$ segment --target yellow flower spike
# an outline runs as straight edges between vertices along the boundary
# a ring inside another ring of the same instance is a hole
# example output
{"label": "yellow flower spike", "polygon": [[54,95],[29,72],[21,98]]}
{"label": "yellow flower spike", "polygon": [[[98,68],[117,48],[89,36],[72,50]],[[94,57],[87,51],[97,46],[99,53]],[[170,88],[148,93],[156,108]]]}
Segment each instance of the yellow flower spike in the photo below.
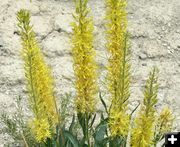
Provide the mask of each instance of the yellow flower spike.
{"label": "yellow flower spike", "polygon": [[125,136],[127,135],[129,124],[129,116],[123,112],[121,111],[114,111],[116,112],[111,112],[111,118],[109,122],[111,133],[112,136],[115,137],[120,134],[120,135],[124,137]]}
{"label": "yellow flower spike", "polygon": [[47,120],[45,119],[35,119],[31,124],[32,131],[35,135],[36,140],[40,143],[41,142],[45,142],[47,138],[51,138],[51,134],[49,130],[50,130],[50,126]]}
{"label": "yellow flower spike", "polygon": [[[115,137],[118,136],[127,137],[130,120],[129,115],[127,112],[127,107],[128,101],[130,94],[129,88],[130,80],[130,74],[129,69],[130,71],[129,56],[129,47],[128,43],[127,26],[127,17],[126,6],[127,4],[126,0],[106,0],[107,11],[106,15],[107,23],[107,48],[110,54],[108,69],[108,73],[109,89],[111,96],[111,101],[109,126],[110,126],[111,135]],[[117,128],[116,124],[120,125]]]}
{"label": "yellow flower spike", "polygon": [[21,38],[22,42],[22,47],[23,47],[22,51],[24,63],[25,75],[27,83],[27,88],[29,95],[30,105],[37,120],[45,119],[49,121],[48,122],[51,128],[54,128],[58,121],[58,116],[55,98],[54,95],[54,82],[49,68],[45,62],[43,55],[39,47],[32,27],[30,24],[30,15],[28,11],[26,10],[20,10],[17,14],[18,24],[20,31]]}
{"label": "yellow flower spike", "polygon": [[95,51],[93,47],[93,25],[92,20],[91,18],[87,16],[89,12],[87,5],[88,0],[77,0],[76,3],[76,14],[74,14],[74,16],[75,22],[71,24],[73,28],[72,43],[72,52],[74,64],[73,63],[74,68],[75,78],[75,83],[76,87],[77,95],[75,102],[76,104],[77,112],[84,113],[92,113],[95,111],[95,107],[97,90],[97,75],[96,70],[97,66],[95,62]]}
{"label": "yellow flower spike", "polygon": [[163,108],[163,109],[160,114],[159,119],[158,117],[157,123],[159,127],[159,133],[163,135],[164,134],[168,132],[172,129],[172,126],[174,118],[171,110],[167,107]]}
{"label": "yellow flower spike", "polygon": [[151,71],[148,80],[146,81],[146,85],[144,91],[144,98],[143,103],[140,110],[138,115],[135,119],[135,125],[132,130],[131,146],[134,147],[148,147],[152,145],[153,143],[154,126],[155,120],[155,105],[157,102],[158,85],[157,80],[157,70],[155,67],[152,72]]}
{"label": "yellow flower spike", "polygon": [[155,128],[154,141],[154,145],[155,145],[162,139],[163,139],[165,133],[166,133],[170,132],[173,126],[173,123],[174,119],[173,114],[169,107],[164,107],[161,112],[156,122]]}

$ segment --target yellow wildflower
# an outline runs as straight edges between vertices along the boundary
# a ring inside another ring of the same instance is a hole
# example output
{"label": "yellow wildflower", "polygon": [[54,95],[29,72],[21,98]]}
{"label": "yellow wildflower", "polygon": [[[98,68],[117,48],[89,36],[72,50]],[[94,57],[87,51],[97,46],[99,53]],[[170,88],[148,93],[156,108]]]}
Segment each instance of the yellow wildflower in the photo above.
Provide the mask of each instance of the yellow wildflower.
{"label": "yellow wildflower", "polygon": [[167,133],[171,131],[173,125],[173,121],[174,119],[173,115],[171,111],[168,107],[164,107],[159,116],[156,123],[155,130],[154,139],[154,143],[156,146],[157,142],[158,142],[163,139],[165,133]]}
{"label": "yellow wildflower", "polygon": [[139,118],[138,116],[135,120],[136,127],[134,129],[133,127],[132,136],[132,141],[131,143],[132,147],[149,147],[151,143],[152,144],[153,128],[154,119],[153,117],[155,116],[149,116],[147,117],[144,113],[143,111],[139,113]]}
{"label": "yellow wildflower", "polygon": [[135,119],[135,125],[132,131],[132,136],[131,143],[132,147],[148,147],[153,144],[152,143],[154,131],[155,113],[155,105],[157,102],[157,96],[158,88],[156,72],[157,72],[156,68],[154,68],[152,72],[150,74],[145,86],[144,95],[143,105],[141,107],[140,111],[138,115]]}
{"label": "yellow wildflower", "polygon": [[107,10],[107,15],[106,13],[107,21],[107,29],[108,27],[107,34],[107,41],[108,39],[107,47],[110,54],[108,70],[108,77],[110,84],[110,91],[113,99],[116,97],[118,89],[119,89],[119,77],[121,73],[122,62],[121,60],[123,56],[123,51],[125,43],[125,35],[127,32],[127,23],[126,0],[106,0]]}
{"label": "yellow wildflower", "polygon": [[[51,75],[50,69],[46,63],[37,42],[34,31],[33,30],[32,25],[30,25],[30,15],[28,11],[26,10],[21,10],[17,13],[18,25],[20,29],[20,33],[22,42],[22,47],[23,47],[22,51],[24,63],[25,75],[27,83],[27,88],[29,95],[30,105],[37,120],[42,119],[48,120],[49,124],[53,129],[57,123],[58,119],[58,115],[57,110],[56,103],[54,95],[54,83],[53,79]],[[46,130],[47,132],[50,130]]]}
{"label": "yellow wildflower", "polygon": [[173,119],[174,121],[173,115],[171,111],[168,107],[165,107],[161,112],[159,117],[157,121],[157,125],[159,126],[159,132],[160,134],[164,134],[168,132],[172,129]]}
{"label": "yellow wildflower", "polygon": [[35,137],[38,142],[45,142],[47,138],[51,138],[51,134],[49,130],[50,130],[50,126],[47,120],[45,119],[35,119],[34,121],[33,119],[32,125],[31,123],[33,133],[35,134]]}
{"label": "yellow wildflower", "polygon": [[115,110],[111,112],[111,118],[109,122],[111,133],[112,136],[114,137],[118,135],[119,134],[124,137],[126,137],[129,127],[129,116],[125,113],[121,111],[117,111]]}
{"label": "yellow wildflower", "polygon": [[74,65],[73,63],[74,68],[75,78],[75,82],[77,94],[76,101],[75,100],[77,111],[81,113],[93,113],[95,110],[96,99],[97,89],[97,82],[96,84],[97,76],[96,69],[97,67],[95,61],[95,51],[93,47],[93,26],[92,19],[87,16],[89,12],[87,5],[88,0],[77,0],[76,3],[76,14],[74,14],[74,16],[75,22],[71,24],[73,28],[72,45],[73,45],[72,50]]}
{"label": "yellow wildflower", "polygon": [[[107,9],[107,13],[106,18],[108,22],[107,23],[107,40],[108,40],[107,44],[107,48],[110,54],[109,61],[108,70],[108,74],[109,88],[111,96],[110,118],[109,122],[111,134],[113,136],[121,136],[126,137],[128,133],[129,123],[130,120],[129,115],[127,112],[127,108],[128,100],[130,95],[129,88],[130,79],[130,75],[129,68],[130,70],[129,57],[129,48],[128,44],[127,25],[127,16],[126,7],[127,3],[126,0],[106,0]],[[117,123],[120,126],[116,126]]]}

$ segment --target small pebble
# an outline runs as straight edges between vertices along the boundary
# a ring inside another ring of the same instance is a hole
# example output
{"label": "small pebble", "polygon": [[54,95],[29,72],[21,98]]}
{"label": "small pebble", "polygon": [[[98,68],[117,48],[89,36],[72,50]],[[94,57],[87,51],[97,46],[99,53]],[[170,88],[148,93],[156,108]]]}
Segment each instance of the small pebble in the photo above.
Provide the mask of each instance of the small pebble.
{"label": "small pebble", "polygon": [[180,33],[180,29],[179,31],[177,28],[176,33]]}
{"label": "small pebble", "polygon": [[148,57],[147,56],[145,53],[140,53],[139,55],[139,59],[144,60]]}
{"label": "small pebble", "polygon": [[169,27],[171,27],[171,23],[169,21],[168,26]]}
{"label": "small pebble", "polygon": [[161,44],[166,47],[167,45],[167,43],[163,43],[165,44]]}
{"label": "small pebble", "polygon": [[142,66],[147,66],[147,63],[142,63]]}
{"label": "small pebble", "polygon": [[163,25],[162,27],[162,31],[165,31],[165,27]]}

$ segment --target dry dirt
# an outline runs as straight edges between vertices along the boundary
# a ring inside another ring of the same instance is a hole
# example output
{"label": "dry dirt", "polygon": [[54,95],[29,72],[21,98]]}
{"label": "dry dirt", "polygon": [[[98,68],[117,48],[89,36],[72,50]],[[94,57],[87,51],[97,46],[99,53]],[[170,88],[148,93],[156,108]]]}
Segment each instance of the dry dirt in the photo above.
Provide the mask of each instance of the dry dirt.
{"label": "dry dirt", "polygon": [[[48,62],[52,67],[53,73],[56,80],[56,91],[58,96],[66,92],[74,92],[73,83],[73,75],[72,60],[70,50],[70,37],[72,31],[70,25],[72,21],[72,13],[74,10],[74,5],[72,0],[32,0],[32,2],[25,0],[0,0],[0,112],[5,111],[11,114],[15,111],[15,98],[20,94],[23,98],[24,106],[26,106],[27,99],[26,96],[25,82],[23,72],[23,63],[21,59],[20,52],[21,46],[16,24],[17,24],[16,15],[17,11],[21,8],[30,9],[32,16],[32,22],[40,44]],[[128,0],[129,26],[129,32],[131,33],[132,69],[133,79],[132,77],[131,98],[131,107],[134,108],[137,101],[143,99],[142,89],[148,74],[152,66],[156,66],[160,69],[159,80],[160,85],[159,92],[159,98],[158,109],[165,105],[169,105],[173,110],[176,117],[175,129],[180,131],[180,0]],[[105,9],[104,0],[89,0],[89,5],[92,9],[92,14],[94,18],[95,30],[95,47],[97,51],[97,61],[101,68],[101,77],[105,72],[105,68],[108,56],[106,52],[105,43],[105,28],[104,13]],[[0,146],[2,146],[9,141],[9,135],[0,132]],[[0,123],[0,129],[3,127]]]}

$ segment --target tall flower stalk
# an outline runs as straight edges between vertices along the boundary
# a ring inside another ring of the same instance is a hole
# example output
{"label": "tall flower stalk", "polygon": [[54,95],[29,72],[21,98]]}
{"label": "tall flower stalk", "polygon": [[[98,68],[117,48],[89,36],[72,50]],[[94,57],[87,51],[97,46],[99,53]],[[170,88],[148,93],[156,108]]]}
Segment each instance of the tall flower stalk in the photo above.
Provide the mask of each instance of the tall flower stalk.
{"label": "tall flower stalk", "polygon": [[75,80],[76,89],[77,93],[76,102],[77,111],[81,113],[92,113],[95,111],[95,107],[97,90],[97,85],[96,81],[97,77],[96,72],[95,53],[95,51],[93,47],[93,27],[92,18],[88,17],[89,11],[88,7],[87,9],[87,4],[88,0],[77,0],[76,3],[76,13],[72,16],[74,16],[75,22],[71,24],[73,28],[72,45],[73,45],[72,50],[74,64],[73,64],[76,81]]}
{"label": "tall flower stalk", "polygon": [[157,70],[158,69],[154,68],[153,69],[150,73],[148,80],[146,81],[146,85],[144,91],[144,98],[143,103],[140,110],[138,115],[135,119],[135,125],[133,129],[132,130],[132,138],[131,143],[132,147],[148,147],[152,145],[153,143],[153,139],[155,120],[155,106],[157,102],[158,85],[157,80]]}
{"label": "tall flower stalk", "polygon": [[157,120],[156,121],[155,129],[154,133],[154,137],[153,142],[155,147],[156,146],[158,142],[162,140],[164,136],[164,134],[165,134],[171,131],[172,129],[174,119],[173,114],[170,108],[168,107],[164,107],[160,113]]}
{"label": "tall flower stalk", "polygon": [[85,137],[89,142],[88,138],[89,120],[94,112],[96,108],[95,103],[96,105],[97,85],[96,81],[97,79],[97,75],[96,70],[97,66],[95,60],[95,50],[93,47],[93,24],[92,19],[89,15],[89,10],[87,7],[88,0],[76,0],[76,11],[74,15],[74,23],[72,23],[73,30],[72,41],[72,52],[74,64],[73,64],[75,76],[76,97],[75,102],[78,115],[79,121],[82,127]]}
{"label": "tall flower stalk", "polygon": [[109,116],[109,122],[110,130],[112,137],[116,138],[117,137],[122,137],[126,139],[128,132],[130,118],[127,112],[127,109],[128,99],[130,95],[129,87],[130,79],[130,73],[129,68],[130,70],[129,57],[129,47],[128,43],[127,26],[127,16],[126,7],[127,3],[126,0],[106,0],[107,11],[106,15],[107,23],[107,38],[108,42],[107,44],[107,48],[110,54],[109,60],[108,71],[109,90],[111,95],[111,104]]}
{"label": "tall flower stalk", "polygon": [[20,10],[17,14],[18,24],[19,30],[20,28],[20,32],[22,43],[22,52],[24,63],[25,76],[26,78],[27,84],[27,88],[29,95],[30,105],[34,114],[34,119],[31,124],[31,128],[32,128],[38,142],[42,142],[51,137],[52,129],[54,128],[58,121],[58,116],[55,98],[54,95],[54,82],[50,72],[50,69],[45,62],[43,55],[41,52],[40,48],[38,45],[32,25],[30,23],[30,15],[28,11],[26,10]]}

